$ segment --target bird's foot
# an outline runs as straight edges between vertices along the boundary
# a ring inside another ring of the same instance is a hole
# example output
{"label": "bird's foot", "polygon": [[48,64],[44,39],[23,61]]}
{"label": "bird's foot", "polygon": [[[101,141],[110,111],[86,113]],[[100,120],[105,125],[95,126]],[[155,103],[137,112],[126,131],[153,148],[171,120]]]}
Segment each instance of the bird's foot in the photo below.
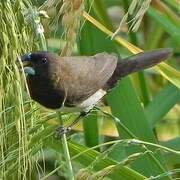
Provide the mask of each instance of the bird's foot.
{"label": "bird's foot", "polygon": [[72,123],[65,127],[63,127],[61,126],[56,129],[54,137],[57,139],[61,139],[64,134],[68,133],[77,122],[79,122],[80,119],[84,117],[88,114],[90,114],[88,113],[92,110],[87,111],[89,112],[84,111],[80,113],[80,114]]}
{"label": "bird's foot", "polygon": [[68,133],[71,129],[71,127],[69,126],[65,127],[59,126],[61,127],[58,127],[55,131],[54,137],[57,139],[61,139],[64,134]]}

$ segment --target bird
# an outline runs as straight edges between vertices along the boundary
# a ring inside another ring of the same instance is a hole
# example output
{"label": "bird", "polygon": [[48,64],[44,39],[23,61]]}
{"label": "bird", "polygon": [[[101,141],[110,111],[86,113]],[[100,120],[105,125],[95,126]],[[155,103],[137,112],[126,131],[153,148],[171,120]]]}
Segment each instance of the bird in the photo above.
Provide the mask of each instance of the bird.
{"label": "bird", "polygon": [[[168,58],[172,53],[172,48],[162,48],[136,54],[121,60],[115,53],[110,53],[104,52],[96,54],[92,56],[81,56],[61,57],[54,53],[43,51],[30,52],[22,55],[20,59],[23,64],[23,69],[26,75],[27,83],[30,95],[32,99],[48,109],[58,110],[64,112],[79,112],[82,117],[89,113],[93,108],[108,92],[112,90],[121,79],[128,75],[154,66]],[[65,130],[70,130],[73,123]]]}

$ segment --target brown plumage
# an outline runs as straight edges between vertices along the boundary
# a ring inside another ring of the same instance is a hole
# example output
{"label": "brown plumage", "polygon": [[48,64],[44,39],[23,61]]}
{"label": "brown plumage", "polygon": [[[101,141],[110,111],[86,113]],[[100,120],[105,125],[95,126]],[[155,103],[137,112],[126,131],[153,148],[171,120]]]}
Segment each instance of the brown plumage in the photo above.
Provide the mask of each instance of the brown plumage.
{"label": "brown plumage", "polygon": [[[31,97],[36,101],[48,108],[55,109],[60,108],[63,106],[71,107],[81,106],[82,103],[88,99],[94,94],[98,94],[96,100],[87,105],[90,106],[96,104],[99,99],[101,99],[105,94],[104,92],[109,90],[115,86],[118,80],[127,75],[131,73],[139,71],[157,64],[168,57],[171,52],[171,49],[162,49],[149,52],[143,53],[138,54],[125,59],[125,61],[119,61],[116,55],[105,53],[101,53],[94,56],[86,57],[60,57],[54,54],[46,52],[36,52],[30,53],[25,55],[21,58],[23,62],[28,62],[28,66],[24,68],[26,73],[28,73],[27,78],[28,85]],[[101,89],[104,90],[102,96],[100,95]]]}

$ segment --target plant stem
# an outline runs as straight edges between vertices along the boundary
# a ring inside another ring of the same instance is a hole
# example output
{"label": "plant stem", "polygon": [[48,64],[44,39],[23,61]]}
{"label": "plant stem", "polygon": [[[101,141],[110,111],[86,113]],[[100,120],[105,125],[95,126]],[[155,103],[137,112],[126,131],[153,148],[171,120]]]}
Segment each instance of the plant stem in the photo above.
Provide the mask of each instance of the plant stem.
{"label": "plant stem", "polygon": [[160,150],[171,153],[175,154],[179,156],[180,155],[180,151],[175,150],[161,145],[149,142],[143,141],[136,139],[122,139],[120,140],[115,140],[111,141],[96,145],[96,146],[89,148],[72,157],[71,160],[73,160],[88,152],[92,150],[94,150],[101,147],[109,145],[113,145],[117,143],[121,143],[127,145],[145,145],[157,148]]}
{"label": "plant stem", "polygon": [[[63,133],[61,138],[63,150],[66,164],[67,169],[68,177],[69,180],[74,180],[73,168],[72,167],[70,155],[67,141],[66,135],[67,134]],[[61,117],[61,113],[58,111],[57,110],[57,115],[59,120],[60,120],[61,125],[63,125],[63,122]]]}
{"label": "plant stem", "polygon": [[[117,122],[125,132],[132,138],[138,139],[137,138],[134,133],[133,133],[122,123],[121,122],[119,119],[119,118],[116,117],[111,114],[106,112],[102,110],[98,107],[95,106],[95,109],[99,110],[104,114],[114,119],[116,124]],[[166,171],[159,161],[155,158],[153,154],[149,152],[148,154],[152,159],[157,166],[158,166],[161,171],[166,172]],[[148,148],[145,146],[142,146],[142,148],[146,151],[148,151]],[[140,143],[138,142],[143,142],[138,140],[137,142]],[[149,146],[151,143],[148,143]],[[170,177],[167,178],[171,179]],[[145,143],[143,144],[145,145]]]}
{"label": "plant stem", "polygon": [[70,180],[74,180],[73,170],[70,157],[68,146],[65,132],[62,136],[62,144],[65,158],[66,164],[68,171],[68,175]]}

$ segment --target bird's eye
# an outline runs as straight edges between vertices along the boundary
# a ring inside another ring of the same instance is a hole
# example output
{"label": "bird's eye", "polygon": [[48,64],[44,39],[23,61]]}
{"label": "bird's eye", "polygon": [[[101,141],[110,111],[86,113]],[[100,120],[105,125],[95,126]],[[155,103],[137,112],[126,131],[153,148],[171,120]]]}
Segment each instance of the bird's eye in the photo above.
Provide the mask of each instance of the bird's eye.
{"label": "bird's eye", "polygon": [[42,59],[42,63],[45,64],[47,63],[47,58],[45,57],[43,58]]}

